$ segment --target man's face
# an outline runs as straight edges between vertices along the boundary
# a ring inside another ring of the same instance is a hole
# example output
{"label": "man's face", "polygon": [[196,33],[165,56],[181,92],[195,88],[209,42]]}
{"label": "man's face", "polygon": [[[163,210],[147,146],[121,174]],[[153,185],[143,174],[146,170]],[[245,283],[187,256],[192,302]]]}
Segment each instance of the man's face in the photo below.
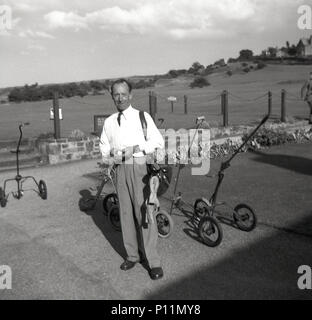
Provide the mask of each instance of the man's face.
{"label": "man's face", "polygon": [[130,106],[131,102],[132,96],[126,83],[121,83],[119,84],[115,84],[113,88],[112,89],[112,97],[115,104],[119,112],[121,112],[125,110]]}

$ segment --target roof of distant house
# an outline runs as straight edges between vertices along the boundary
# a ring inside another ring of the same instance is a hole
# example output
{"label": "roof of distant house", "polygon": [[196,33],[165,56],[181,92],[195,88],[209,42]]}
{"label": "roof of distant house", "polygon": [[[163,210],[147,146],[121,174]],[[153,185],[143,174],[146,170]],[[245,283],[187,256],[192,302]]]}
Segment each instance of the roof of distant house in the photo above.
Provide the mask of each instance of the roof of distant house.
{"label": "roof of distant house", "polygon": [[303,45],[307,46],[312,44],[312,36],[311,34],[310,38],[301,38],[299,42],[301,41],[303,44]]}

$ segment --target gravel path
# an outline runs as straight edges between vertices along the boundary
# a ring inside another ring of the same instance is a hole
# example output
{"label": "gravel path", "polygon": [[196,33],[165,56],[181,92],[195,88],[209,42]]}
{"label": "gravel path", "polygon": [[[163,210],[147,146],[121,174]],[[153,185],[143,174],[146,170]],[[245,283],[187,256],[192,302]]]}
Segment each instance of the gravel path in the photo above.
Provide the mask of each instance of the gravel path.
{"label": "gravel path", "polygon": [[[150,279],[146,270],[140,265],[125,273],[119,269],[125,254],[120,233],[114,231],[98,205],[95,210],[87,214],[81,211],[78,205],[81,195],[94,190],[99,181],[92,175],[98,171],[96,161],[84,161],[65,165],[27,169],[22,171],[23,175],[30,174],[47,182],[49,192],[48,200],[42,201],[35,192],[27,192],[20,201],[11,198],[6,208],[0,208],[0,265],[9,265],[12,269],[13,277],[12,290],[0,290],[0,299],[248,299],[312,299],[312,291],[300,291],[297,286],[298,275],[297,270],[300,265],[312,265],[312,143],[277,147],[258,153],[240,154],[232,163],[232,167],[228,169],[220,193],[220,198],[234,205],[240,202],[250,203],[256,211],[259,222],[258,227],[250,233],[239,231],[228,223],[222,225],[224,237],[219,247],[213,249],[201,244],[183,212],[175,211],[173,217],[175,225],[171,238],[159,240],[159,250],[163,259],[165,278],[155,282]],[[214,181],[205,177],[192,177],[188,168],[182,172],[179,188],[184,194],[184,199],[193,203],[199,196],[205,196],[212,190]],[[0,177],[1,185],[5,178],[14,176],[14,172],[1,172]],[[169,200],[161,198],[162,208],[169,208]],[[213,161],[211,172],[216,171],[220,161]],[[171,197],[171,188],[164,197]]]}

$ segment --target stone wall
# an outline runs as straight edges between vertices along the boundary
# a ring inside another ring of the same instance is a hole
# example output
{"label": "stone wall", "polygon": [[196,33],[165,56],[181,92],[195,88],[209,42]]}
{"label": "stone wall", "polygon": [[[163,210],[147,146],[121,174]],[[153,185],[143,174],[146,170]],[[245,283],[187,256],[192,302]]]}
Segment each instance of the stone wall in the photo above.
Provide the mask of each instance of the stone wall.
{"label": "stone wall", "polygon": [[67,162],[77,160],[92,159],[96,159],[101,157],[99,146],[99,139],[95,137],[93,138],[88,138],[84,140],[62,139],[57,140],[53,139],[42,142],[40,142],[38,147],[44,161],[50,164],[55,164]]}
{"label": "stone wall", "polygon": [[[37,145],[38,150],[42,158],[42,162],[52,164],[64,163],[77,160],[92,159],[101,159],[101,155],[99,147],[99,138],[95,137],[90,137],[84,140],[66,139],[57,139],[59,140],[52,139],[41,142]],[[229,140],[236,145],[240,145],[242,142],[242,135],[250,131],[254,128],[250,126],[237,126],[239,127],[219,128],[213,128],[210,130],[211,136],[211,144],[221,145],[225,143]],[[298,122],[293,124],[279,124],[269,123],[265,125],[265,127],[279,131],[280,130],[290,132],[294,132],[299,129],[304,130],[311,130],[311,125],[306,125],[306,122]],[[185,142],[188,147],[188,141],[185,141]],[[183,144],[183,138],[180,142]]]}

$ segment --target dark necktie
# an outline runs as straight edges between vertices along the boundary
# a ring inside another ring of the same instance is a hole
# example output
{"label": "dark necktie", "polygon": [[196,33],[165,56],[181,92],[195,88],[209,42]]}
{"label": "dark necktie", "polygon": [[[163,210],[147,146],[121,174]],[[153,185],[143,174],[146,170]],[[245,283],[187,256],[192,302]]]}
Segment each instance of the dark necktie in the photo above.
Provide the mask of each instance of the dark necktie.
{"label": "dark necktie", "polygon": [[120,112],[119,112],[117,120],[120,127],[121,118],[121,115],[124,113]]}

